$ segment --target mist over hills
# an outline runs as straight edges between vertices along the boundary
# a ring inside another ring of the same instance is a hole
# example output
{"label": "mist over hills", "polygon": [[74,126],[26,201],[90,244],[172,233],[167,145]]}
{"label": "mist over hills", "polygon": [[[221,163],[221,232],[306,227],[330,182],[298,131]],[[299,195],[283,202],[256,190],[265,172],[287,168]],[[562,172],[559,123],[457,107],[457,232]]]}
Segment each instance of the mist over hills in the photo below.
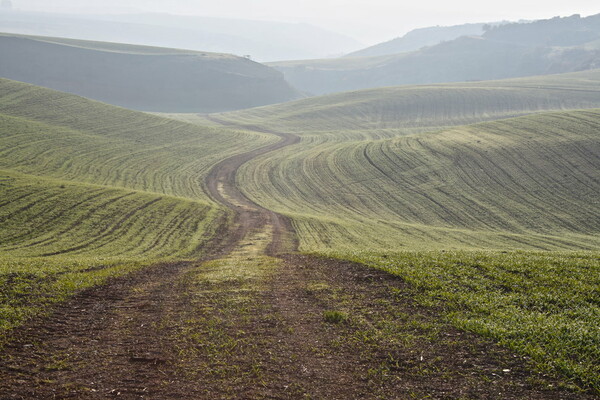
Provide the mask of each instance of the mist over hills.
{"label": "mist over hills", "polygon": [[362,46],[358,41],[349,37],[308,24],[298,24],[290,23],[162,14],[90,15],[76,15],[28,12],[0,9],[0,32],[6,32],[31,35],[62,37],[88,40],[118,42],[161,47],[182,48],[193,50],[233,54],[241,56],[250,55],[254,60],[267,61],[290,59],[319,58],[340,55],[358,49]]}
{"label": "mist over hills", "polygon": [[461,36],[470,35],[480,35],[484,33],[484,23],[473,23],[450,26],[438,26],[415,29],[402,36],[383,43],[380,43],[361,50],[350,53],[345,57],[372,57],[395,54],[418,50],[423,47],[439,44],[441,42],[455,39]]}
{"label": "mist over hills", "polygon": [[493,26],[488,29],[483,36],[488,40],[505,42],[523,45],[542,46],[556,46],[560,47],[579,46],[600,39],[600,14],[598,14],[583,18],[580,15],[576,14],[569,17],[560,18],[556,17],[551,19],[535,21],[530,23],[511,23],[498,26]]}
{"label": "mist over hills", "polygon": [[464,36],[412,52],[376,57],[348,57],[331,60],[310,60],[269,63],[284,74],[287,80],[298,89],[315,95],[344,91],[386,86],[498,79],[579,71],[600,67],[600,14],[584,18],[577,15],[565,18],[556,18],[528,23],[515,23],[495,27],[480,36]]}
{"label": "mist over hills", "polygon": [[128,45],[4,34],[0,36],[0,76],[76,94],[96,100],[137,110],[175,112],[212,112],[252,107],[286,101],[300,97],[299,93],[284,81],[282,74],[263,65],[244,58],[230,55]]}

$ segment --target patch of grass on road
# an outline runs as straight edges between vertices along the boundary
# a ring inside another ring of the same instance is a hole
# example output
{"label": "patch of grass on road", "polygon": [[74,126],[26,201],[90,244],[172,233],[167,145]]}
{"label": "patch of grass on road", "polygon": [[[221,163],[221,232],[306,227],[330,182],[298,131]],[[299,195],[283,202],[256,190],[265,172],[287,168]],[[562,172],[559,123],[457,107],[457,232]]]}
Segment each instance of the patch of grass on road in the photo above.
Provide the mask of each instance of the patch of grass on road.
{"label": "patch of grass on road", "polygon": [[174,341],[177,345],[180,359],[180,368],[183,374],[194,377],[207,376],[215,385],[206,388],[206,395],[214,395],[215,391],[230,396],[235,396],[235,386],[250,382],[260,385],[262,366],[266,361],[260,355],[260,330],[265,323],[264,318],[273,318],[269,312],[265,313],[258,311],[266,305],[259,300],[265,284],[278,268],[281,260],[266,256],[264,252],[271,240],[270,225],[262,231],[250,233],[231,254],[223,258],[205,262],[185,275],[181,282],[182,290],[189,306],[184,320],[165,322],[179,327]]}

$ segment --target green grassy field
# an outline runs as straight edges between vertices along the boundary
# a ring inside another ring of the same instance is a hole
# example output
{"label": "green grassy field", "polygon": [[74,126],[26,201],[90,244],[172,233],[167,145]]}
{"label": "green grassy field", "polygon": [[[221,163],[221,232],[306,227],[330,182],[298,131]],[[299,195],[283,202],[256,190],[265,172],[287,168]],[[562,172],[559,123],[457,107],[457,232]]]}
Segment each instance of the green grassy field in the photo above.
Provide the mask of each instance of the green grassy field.
{"label": "green grassy field", "polygon": [[188,258],[200,255],[203,244],[213,235],[219,210],[203,202],[125,189],[53,180],[38,176],[15,173],[0,170],[0,180],[2,199],[0,206],[0,219],[3,228],[0,232],[0,254],[23,257],[43,257],[63,254],[72,256],[89,255],[108,257],[156,258],[173,257]]}
{"label": "green grassy field", "polygon": [[401,86],[340,93],[264,107],[216,115],[221,120],[238,124],[296,133],[300,135],[336,135],[331,139],[381,138],[500,119],[540,112],[600,107],[600,69],[575,73],[552,75],[537,77],[492,81],[416,86]]}
{"label": "green grassy field", "polygon": [[0,78],[0,265],[1,313],[0,334],[53,303],[81,289],[101,283],[111,276],[117,276],[165,260],[197,258],[203,254],[203,245],[214,236],[217,227],[229,214],[206,195],[203,187],[205,175],[213,165],[227,156],[274,142],[276,138],[264,134],[200,127],[107,105],[67,94]]}
{"label": "green grassy field", "polygon": [[[208,116],[163,114],[172,118],[134,112],[17,82],[0,79],[0,317],[0,335],[76,291],[160,261],[197,258],[226,212],[206,195],[203,182],[211,167],[226,157],[273,143],[279,139],[262,131],[292,132],[302,137],[299,143],[256,158],[241,167],[237,176],[239,187],[252,201],[291,218],[304,252],[352,260],[396,274],[412,285],[413,292],[404,294],[434,309],[457,326],[491,338],[529,357],[537,368],[560,377],[570,386],[600,390],[598,305],[600,261],[600,175],[600,108],[600,72],[595,71],[549,77],[452,85],[390,88],[342,94],[240,112]],[[243,252],[227,261],[227,275],[233,275]]]}
{"label": "green grassy field", "polygon": [[201,127],[111,106],[68,94],[7,80],[0,80],[0,168],[16,170],[20,172],[88,183],[115,186],[207,201],[207,197],[202,187],[203,180],[211,166],[230,155],[262,146],[278,140],[270,135]]}
{"label": "green grassy field", "polygon": [[598,317],[600,226],[600,174],[600,109],[562,111],[597,101],[598,71],[542,78],[475,83],[459,88],[455,86],[394,88],[335,95],[264,108],[212,116],[212,121],[218,120],[257,130],[268,129],[298,133],[303,141],[277,153],[260,157],[241,167],[238,177],[242,190],[257,203],[291,217],[300,240],[301,251],[352,260],[396,274],[412,285],[417,301],[433,307],[456,326],[490,338],[529,357],[536,368],[561,378],[571,387],[600,389]]}
{"label": "green grassy field", "polygon": [[306,138],[301,144],[272,155],[254,160],[242,167],[239,177],[244,192],[261,205],[292,217],[301,240],[301,249],[310,251],[346,248],[384,249],[413,248],[428,249],[493,248],[544,249],[597,249],[599,244],[598,203],[598,146],[597,133],[600,128],[600,110],[535,115],[383,140],[337,142]]}

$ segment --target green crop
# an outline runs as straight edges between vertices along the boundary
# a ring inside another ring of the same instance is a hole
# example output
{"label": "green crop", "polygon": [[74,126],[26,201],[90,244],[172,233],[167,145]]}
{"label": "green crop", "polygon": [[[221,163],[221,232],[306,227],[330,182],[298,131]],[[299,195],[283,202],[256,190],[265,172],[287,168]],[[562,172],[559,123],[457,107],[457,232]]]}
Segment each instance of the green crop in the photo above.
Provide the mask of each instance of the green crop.
{"label": "green crop", "polygon": [[215,234],[218,225],[226,221],[228,213],[208,197],[203,188],[204,178],[213,165],[230,155],[271,143],[277,139],[264,134],[201,127],[98,103],[75,96],[0,78],[0,337],[29,317],[45,310],[47,306],[61,300],[78,291],[140,268],[164,260],[196,258],[202,255],[204,246]]}
{"label": "green crop", "polygon": [[454,248],[539,249],[598,249],[600,228],[598,194],[600,190],[598,178],[600,163],[597,133],[600,129],[600,110],[591,110],[542,114],[379,140],[336,140],[331,136],[305,134],[301,143],[278,152],[255,159],[242,167],[238,178],[245,193],[263,206],[291,217],[300,237],[301,249],[310,251],[332,249],[380,249],[395,250],[401,248],[442,249]]}

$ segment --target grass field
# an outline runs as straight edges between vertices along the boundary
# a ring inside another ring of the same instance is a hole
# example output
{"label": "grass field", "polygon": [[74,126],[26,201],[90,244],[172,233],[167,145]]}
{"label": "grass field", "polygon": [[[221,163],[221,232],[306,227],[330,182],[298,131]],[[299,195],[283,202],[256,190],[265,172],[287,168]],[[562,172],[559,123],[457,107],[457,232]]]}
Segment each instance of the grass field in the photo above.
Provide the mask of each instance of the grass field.
{"label": "grass field", "polygon": [[117,276],[165,260],[197,258],[203,254],[203,247],[228,215],[224,208],[210,200],[203,187],[204,179],[211,166],[230,155],[271,143],[277,140],[264,134],[200,127],[98,103],[75,96],[8,80],[0,79],[0,247],[1,317],[0,334],[53,303],[81,289],[101,283],[111,276]]}
{"label": "grass field", "polygon": [[301,240],[301,249],[310,251],[342,248],[393,249],[401,248],[442,249],[450,248],[593,249],[598,248],[598,172],[599,168],[597,131],[600,127],[600,111],[587,111],[554,113],[523,117],[383,140],[337,142],[305,139],[302,144],[268,157],[262,157],[243,166],[239,177],[244,191],[259,204],[292,217]]}
{"label": "grass field", "polygon": [[189,258],[200,255],[202,246],[214,233],[218,210],[205,203],[162,195],[96,185],[78,184],[11,172],[0,171],[0,182],[3,200],[0,204],[0,218],[3,228],[0,232],[0,254],[23,257],[41,257],[65,254],[76,256],[84,254],[108,257],[156,258],[169,257]]}
{"label": "grass field", "polygon": [[380,138],[433,130],[451,126],[463,125],[548,111],[600,107],[600,69],[575,73],[552,75],[538,77],[477,82],[414,86],[403,86],[339,93],[270,106],[216,115],[221,120],[251,127],[258,126],[277,131],[293,132],[303,136],[310,135],[332,135],[334,140],[346,140],[352,138]]}
{"label": "grass field", "polygon": [[[598,316],[600,227],[599,223],[600,163],[600,109],[540,114],[378,140],[325,140],[318,134],[304,134],[302,143],[276,155],[255,160],[242,167],[239,178],[247,195],[262,205],[291,217],[299,237],[302,250],[359,262],[397,275],[412,285],[420,303],[443,310],[442,314],[458,327],[488,337],[530,358],[537,369],[562,378],[568,387],[600,390],[600,370],[597,363],[600,344]],[[572,250],[592,250],[588,253],[573,253]]]}
{"label": "grass field", "polygon": [[[486,336],[529,357],[536,368],[559,378],[569,387],[600,391],[600,371],[598,367],[600,240],[600,141],[600,72],[593,71],[552,77],[420,87],[403,87],[341,94],[241,112],[204,116],[143,114],[12,81],[0,79],[0,341],[7,331],[79,290],[158,262],[198,258],[219,224],[230,214],[208,196],[203,183],[211,167],[225,158],[277,142],[277,136],[263,132],[290,132],[302,137],[298,143],[252,159],[238,170],[237,185],[255,203],[291,218],[303,252],[352,260],[395,274],[410,285],[411,292],[397,294],[413,298],[462,329]],[[208,262],[190,272],[190,289],[225,282],[234,286],[219,302],[253,289],[254,280],[281,263],[263,255],[273,235],[266,230],[249,233],[230,256]],[[187,322],[202,341],[208,320],[190,317]],[[194,308],[213,307],[200,290]],[[196,342],[190,342],[189,355],[194,357]],[[218,345],[219,337],[206,339]]]}
{"label": "grass field", "polygon": [[455,86],[394,88],[340,94],[258,109],[212,116],[211,120],[258,130],[265,129],[296,133],[303,139],[299,144],[248,162],[237,175],[242,189],[256,203],[291,217],[300,241],[301,250],[325,256],[353,260],[397,275],[414,287],[414,295],[422,304],[442,310],[441,314],[458,327],[488,337],[528,357],[537,369],[562,378],[568,387],[600,389],[598,314],[600,227],[600,172],[600,109],[564,111],[597,102],[598,71],[553,77],[476,83]]}
{"label": "grass field", "polygon": [[7,80],[0,80],[0,130],[0,168],[9,168],[23,172],[88,183],[125,187],[140,190],[196,199],[208,199],[202,188],[203,179],[211,166],[227,156],[245,150],[249,150],[277,140],[269,135],[220,129],[204,128],[94,102],[75,96]]}

